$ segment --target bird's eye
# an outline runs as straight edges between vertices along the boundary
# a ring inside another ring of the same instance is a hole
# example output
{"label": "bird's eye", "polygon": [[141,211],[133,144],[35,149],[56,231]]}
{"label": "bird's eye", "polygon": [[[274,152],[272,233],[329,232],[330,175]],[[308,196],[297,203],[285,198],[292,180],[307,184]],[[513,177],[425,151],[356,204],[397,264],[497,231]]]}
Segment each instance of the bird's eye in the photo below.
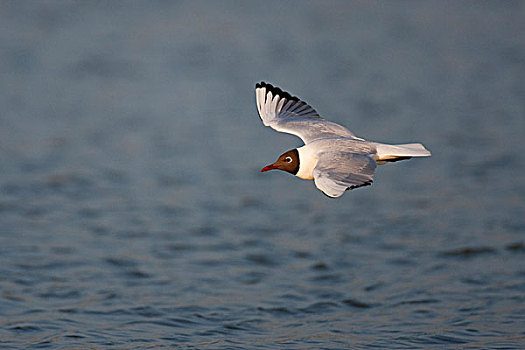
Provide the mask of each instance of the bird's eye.
{"label": "bird's eye", "polygon": [[290,163],[292,162],[292,158],[289,156],[285,158],[285,161],[289,163]]}

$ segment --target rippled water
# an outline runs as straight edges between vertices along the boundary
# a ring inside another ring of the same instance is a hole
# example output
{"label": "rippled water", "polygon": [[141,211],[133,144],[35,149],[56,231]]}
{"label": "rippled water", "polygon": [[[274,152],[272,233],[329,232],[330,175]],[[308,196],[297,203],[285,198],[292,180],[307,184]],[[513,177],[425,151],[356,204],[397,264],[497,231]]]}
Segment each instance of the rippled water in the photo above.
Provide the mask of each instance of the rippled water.
{"label": "rippled water", "polygon": [[[525,215],[524,150],[525,120],[525,7],[522,2],[160,2],[0,2],[0,166],[0,348],[272,348],[325,349],[414,348],[509,349],[525,348]],[[433,153],[433,158],[380,166],[373,186],[352,191],[337,200],[329,200],[310,183],[279,172],[260,174],[258,170],[286,150],[300,145],[299,139],[264,128],[256,115],[253,87],[260,80],[271,82],[309,101],[323,116],[346,125],[359,136],[386,142],[422,141]]]}

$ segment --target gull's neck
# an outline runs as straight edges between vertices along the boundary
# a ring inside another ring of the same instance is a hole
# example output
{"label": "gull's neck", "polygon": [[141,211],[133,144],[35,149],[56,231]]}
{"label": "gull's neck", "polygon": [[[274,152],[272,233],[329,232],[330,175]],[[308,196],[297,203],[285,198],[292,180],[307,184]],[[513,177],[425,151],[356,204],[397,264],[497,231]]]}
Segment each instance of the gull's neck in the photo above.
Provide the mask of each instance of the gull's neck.
{"label": "gull's neck", "polygon": [[317,155],[313,147],[310,147],[306,145],[297,149],[299,156],[299,169],[295,176],[304,179],[309,180],[313,180],[313,170],[316,165],[318,160]]}

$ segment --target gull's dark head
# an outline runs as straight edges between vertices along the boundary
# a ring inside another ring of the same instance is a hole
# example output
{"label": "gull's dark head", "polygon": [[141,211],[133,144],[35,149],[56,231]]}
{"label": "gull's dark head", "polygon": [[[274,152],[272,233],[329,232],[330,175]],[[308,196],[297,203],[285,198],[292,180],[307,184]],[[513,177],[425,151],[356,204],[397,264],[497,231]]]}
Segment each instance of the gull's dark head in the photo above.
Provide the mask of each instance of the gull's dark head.
{"label": "gull's dark head", "polygon": [[293,149],[282,154],[277,160],[277,161],[272,164],[265,166],[260,172],[265,172],[274,169],[276,169],[288,172],[294,175],[296,175],[299,169],[299,154],[297,149]]}

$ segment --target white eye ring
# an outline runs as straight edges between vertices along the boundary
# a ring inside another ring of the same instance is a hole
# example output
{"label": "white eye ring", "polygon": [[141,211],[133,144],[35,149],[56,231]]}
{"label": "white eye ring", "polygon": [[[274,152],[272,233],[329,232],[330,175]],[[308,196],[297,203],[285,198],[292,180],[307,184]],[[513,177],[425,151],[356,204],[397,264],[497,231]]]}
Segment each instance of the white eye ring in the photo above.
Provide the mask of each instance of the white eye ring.
{"label": "white eye ring", "polygon": [[293,161],[291,157],[289,156],[288,155],[285,159],[286,162],[291,163]]}

